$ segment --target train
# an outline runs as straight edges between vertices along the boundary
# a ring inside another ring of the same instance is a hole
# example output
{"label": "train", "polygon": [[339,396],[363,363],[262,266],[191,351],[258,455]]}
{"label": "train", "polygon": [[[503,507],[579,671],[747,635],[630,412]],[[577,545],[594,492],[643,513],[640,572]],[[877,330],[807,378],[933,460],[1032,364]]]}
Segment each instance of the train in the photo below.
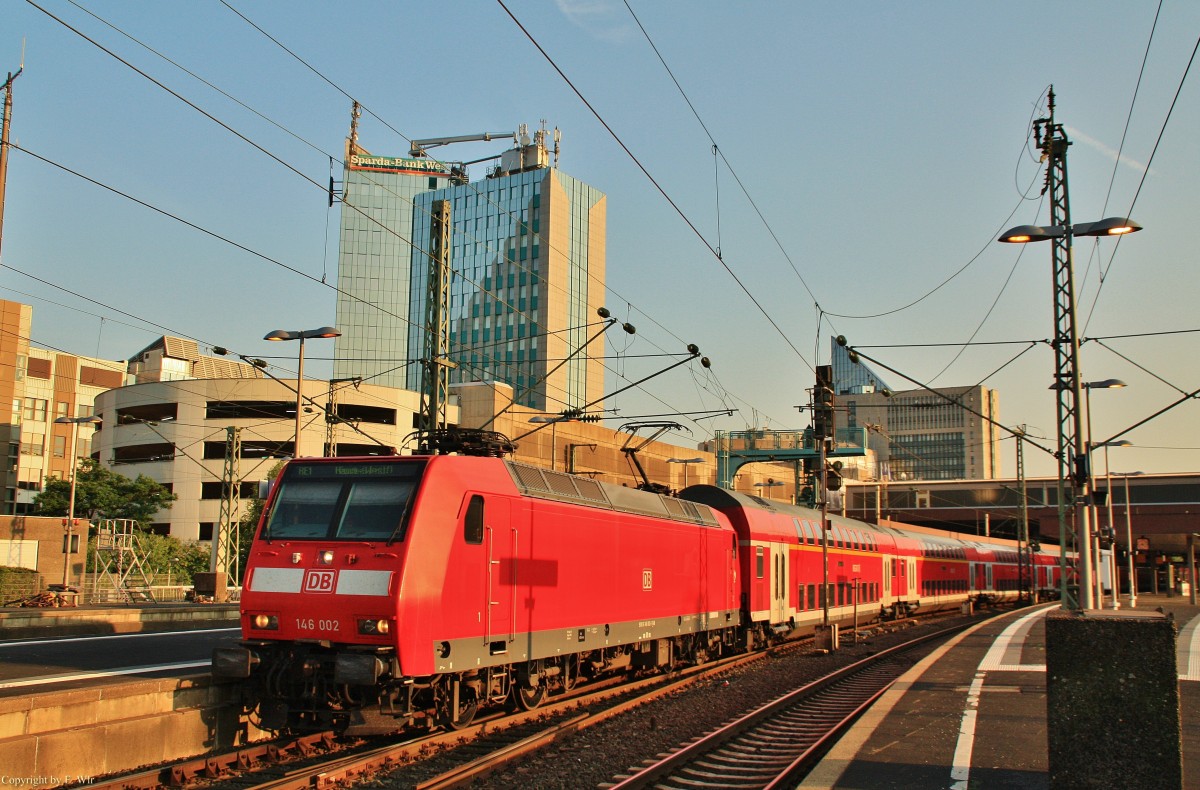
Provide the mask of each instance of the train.
{"label": "train", "polygon": [[822,512],[706,485],[693,485],[673,494],[600,482],[491,455],[432,454],[361,458],[304,458],[288,461],[271,488],[248,556],[240,600],[241,641],[213,651],[212,674],[242,682],[247,706],[262,729],[296,731],[346,727],[370,709],[393,717],[404,726],[463,728],[485,706],[535,709],[548,696],[604,675],[658,671],[776,644],[823,627],[906,617],[918,612],[1011,600],[1030,588],[1051,595],[1061,580],[1056,547],[1019,554],[1015,542],[830,517],[827,537],[822,530]]}

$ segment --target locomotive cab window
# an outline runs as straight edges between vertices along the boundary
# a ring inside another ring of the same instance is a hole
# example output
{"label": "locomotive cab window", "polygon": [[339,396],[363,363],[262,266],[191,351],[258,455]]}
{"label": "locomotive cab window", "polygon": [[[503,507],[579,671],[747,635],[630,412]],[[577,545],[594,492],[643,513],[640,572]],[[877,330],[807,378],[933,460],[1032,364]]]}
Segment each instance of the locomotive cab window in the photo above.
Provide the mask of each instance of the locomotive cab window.
{"label": "locomotive cab window", "polygon": [[371,462],[360,464],[293,463],[286,468],[263,533],[263,539],[312,540],[403,540],[404,522],[425,465],[418,463]]}

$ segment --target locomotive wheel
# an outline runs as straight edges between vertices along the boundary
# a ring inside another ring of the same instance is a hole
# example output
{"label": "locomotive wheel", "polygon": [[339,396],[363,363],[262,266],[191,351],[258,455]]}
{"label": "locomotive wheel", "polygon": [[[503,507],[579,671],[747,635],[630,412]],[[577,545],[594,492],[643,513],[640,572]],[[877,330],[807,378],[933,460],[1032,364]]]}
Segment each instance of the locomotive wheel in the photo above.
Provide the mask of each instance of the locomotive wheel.
{"label": "locomotive wheel", "polygon": [[[457,730],[467,727],[473,719],[478,709],[478,701],[467,685],[460,685],[460,696],[456,711],[454,702],[453,685],[458,681],[453,681],[439,687],[436,694],[436,714],[438,722],[450,730]],[[466,699],[469,694],[470,698]]]}
{"label": "locomotive wheel", "polygon": [[546,681],[542,674],[543,663],[538,660],[529,662],[522,668],[518,668],[513,688],[515,701],[519,708],[526,711],[536,709],[543,701],[547,692]]}
{"label": "locomotive wheel", "polygon": [[534,688],[516,688],[516,699],[520,708],[526,711],[536,709],[543,701],[546,694],[546,687],[540,684]]}
{"label": "locomotive wheel", "polygon": [[563,666],[562,679],[564,690],[568,691],[574,688],[578,683],[580,676],[581,661],[578,654],[574,654],[567,657],[564,661]]}

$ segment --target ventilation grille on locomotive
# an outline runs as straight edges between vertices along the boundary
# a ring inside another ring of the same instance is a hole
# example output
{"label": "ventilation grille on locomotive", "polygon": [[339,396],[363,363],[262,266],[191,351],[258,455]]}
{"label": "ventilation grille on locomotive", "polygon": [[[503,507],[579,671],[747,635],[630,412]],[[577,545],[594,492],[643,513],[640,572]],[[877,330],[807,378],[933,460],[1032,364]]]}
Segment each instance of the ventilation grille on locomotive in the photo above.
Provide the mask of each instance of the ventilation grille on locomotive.
{"label": "ventilation grille on locomotive", "polygon": [[688,501],[650,493],[631,488],[606,485],[593,480],[507,460],[506,464],[516,484],[524,495],[598,507],[619,511],[667,518],[715,527],[719,523],[710,507]]}

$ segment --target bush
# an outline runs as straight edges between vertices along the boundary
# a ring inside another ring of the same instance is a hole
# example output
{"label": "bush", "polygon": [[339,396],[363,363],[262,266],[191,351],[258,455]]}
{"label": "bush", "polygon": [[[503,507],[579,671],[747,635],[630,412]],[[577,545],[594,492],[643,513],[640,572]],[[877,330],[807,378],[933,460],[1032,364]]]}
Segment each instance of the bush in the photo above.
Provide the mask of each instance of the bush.
{"label": "bush", "polygon": [[4,604],[39,593],[41,587],[41,578],[37,571],[27,568],[0,566],[0,604]]}

